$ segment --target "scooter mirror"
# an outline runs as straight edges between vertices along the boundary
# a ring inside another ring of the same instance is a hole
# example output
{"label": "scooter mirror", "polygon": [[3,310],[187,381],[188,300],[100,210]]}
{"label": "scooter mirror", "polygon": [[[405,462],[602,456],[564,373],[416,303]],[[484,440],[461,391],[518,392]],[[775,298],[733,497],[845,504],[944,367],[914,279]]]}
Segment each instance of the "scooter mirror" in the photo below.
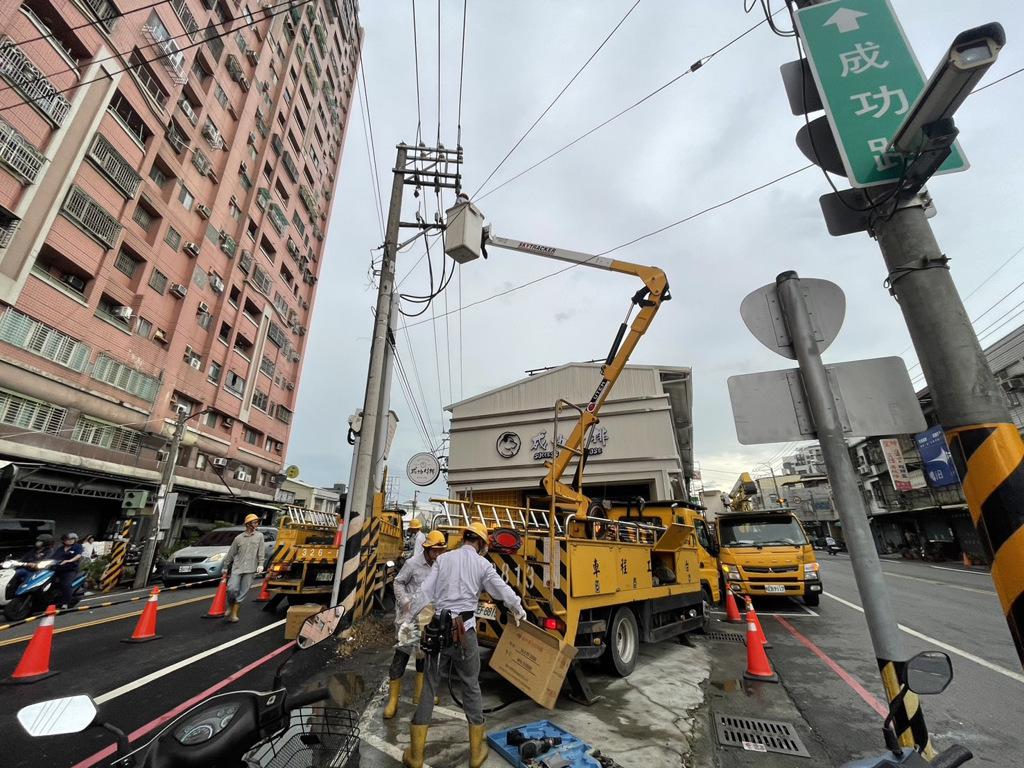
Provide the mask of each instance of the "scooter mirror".
{"label": "scooter mirror", "polygon": [[317,644],[331,637],[339,629],[344,612],[344,607],[340,605],[326,608],[306,619],[300,629],[295,643],[299,649],[305,649]]}
{"label": "scooter mirror", "polygon": [[18,721],[28,734],[33,737],[78,733],[89,727],[95,719],[97,712],[96,705],[88,695],[78,695],[70,697],[45,701],[29,705],[18,711],[17,716]]}
{"label": "scooter mirror", "polygon": [[917,694],[938,694],[945,690],[951,681],[953,676],[951,661],[949,656],[942,652],[928,651],[917,654],[907,662],[906,671],[906,682],[909,689]]}

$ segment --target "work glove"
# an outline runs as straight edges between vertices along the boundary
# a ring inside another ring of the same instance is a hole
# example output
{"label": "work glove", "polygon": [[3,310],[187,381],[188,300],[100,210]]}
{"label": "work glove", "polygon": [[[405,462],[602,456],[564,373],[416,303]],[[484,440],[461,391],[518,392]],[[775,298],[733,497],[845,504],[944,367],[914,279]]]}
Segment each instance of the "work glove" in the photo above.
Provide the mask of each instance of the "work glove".
{"label": "work glove", "polygon": [[512,613],[513,618],[517,627],[519,626],[521,621],[526,619],[527,615],[526,611],[519,605]]}

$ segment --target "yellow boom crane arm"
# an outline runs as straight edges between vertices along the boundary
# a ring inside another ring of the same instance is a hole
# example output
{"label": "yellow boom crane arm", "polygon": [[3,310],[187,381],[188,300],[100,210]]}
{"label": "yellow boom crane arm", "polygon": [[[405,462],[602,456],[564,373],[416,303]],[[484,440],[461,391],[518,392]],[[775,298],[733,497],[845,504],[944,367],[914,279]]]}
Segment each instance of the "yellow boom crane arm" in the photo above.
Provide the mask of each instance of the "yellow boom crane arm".
{"label": "yellow boom crane arm", "polygon": [[[671,299],[666,275],[661,269],[574,251],[540,245],[524,241],[492,236],[485,230],[484,243],[491,246],[528,253],[576,265],[636,276],[643,282],[643,286],[631,298],[625,319],[620,326],[601,370],[602,378],[582,413],[571,434],[564,444],[559,445],[555,434],[552,438],[554,446],[559,449],[554,459],[545,463],[549,471],[542,482],[546,492],[555,500],[577,504],[577,517],[587,517],[589,500],[582,492],[582,473],[586,458],[586,443],[591,427],[599,421],[599,412],[607,397],[641,338],[645,334],[662,303]],[[561,478],[575,457],[579,459],[576,475],[572,485],[564,484]],[[630,324],[630,317],[639,310]]]}

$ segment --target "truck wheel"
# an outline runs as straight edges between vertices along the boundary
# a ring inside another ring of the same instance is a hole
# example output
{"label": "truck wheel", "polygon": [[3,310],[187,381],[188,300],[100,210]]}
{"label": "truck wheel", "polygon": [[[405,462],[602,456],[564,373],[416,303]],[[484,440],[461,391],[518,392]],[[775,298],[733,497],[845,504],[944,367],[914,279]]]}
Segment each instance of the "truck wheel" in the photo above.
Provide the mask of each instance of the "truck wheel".
{"label": "truck wheel", "polygon": [[32,598],[30,594],[15,598],[5,605],[3,609],[4,617],[11,622],[23,620],[28,616],[31,610]]}
{"label": "truck wheel", "polygon": [[820,602],[820,593],[811,593],[809,592],[804,595],[803,600],[804,604],[809,607],[817,607]]}
{"label": "truck wheel", "polygon": [[696,631],[702,634],[707,632],[710,625],[710,616],[713,605],[713,596],[709,586],[703,585],[701,590],[702,608],[702,614],[704,621],[700,628]]}
{"label": "truck wheel", "polygon": [[637,621],[633,613],[628,607],[622,606],[615,611],[608,628],[606,642],[608,649],[604,659],[608,671],[621,677],[625,677],[631,674],[635,667],[639,649],[639,633]]}

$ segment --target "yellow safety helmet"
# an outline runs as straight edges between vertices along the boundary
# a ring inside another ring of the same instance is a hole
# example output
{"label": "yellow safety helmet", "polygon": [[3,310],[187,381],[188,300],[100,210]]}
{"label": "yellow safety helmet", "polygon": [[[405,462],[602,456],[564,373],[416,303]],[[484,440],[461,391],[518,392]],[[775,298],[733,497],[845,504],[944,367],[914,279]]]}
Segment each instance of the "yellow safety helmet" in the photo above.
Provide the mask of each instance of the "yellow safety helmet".
{"label": "yellow safety helmet", "polygon": [[441,531],[435,530],[427,534],[423,543],[422,546],[425,549],[436,547],[442,547],[446,546],[446,540],[444,535]]}
{"label": "yellow safety helmet", "polygon": [[418,530],[422,528],[422,523],[419,519],[415,518],[409,522],[408,526],[410,530]]}
{"label": "yellow safety helmet", "polygon": [[469,534],[473,535],[481,539],[483,542],[488,543],[488,534],[486,526],[480,522],[474,522],[462,527],[464,535]]}
{"label": "yellow safety helmet", "polygon": [[255,523],[259,524],[260,518],[257,514],[250,513],[244,519],[244,524]]}

